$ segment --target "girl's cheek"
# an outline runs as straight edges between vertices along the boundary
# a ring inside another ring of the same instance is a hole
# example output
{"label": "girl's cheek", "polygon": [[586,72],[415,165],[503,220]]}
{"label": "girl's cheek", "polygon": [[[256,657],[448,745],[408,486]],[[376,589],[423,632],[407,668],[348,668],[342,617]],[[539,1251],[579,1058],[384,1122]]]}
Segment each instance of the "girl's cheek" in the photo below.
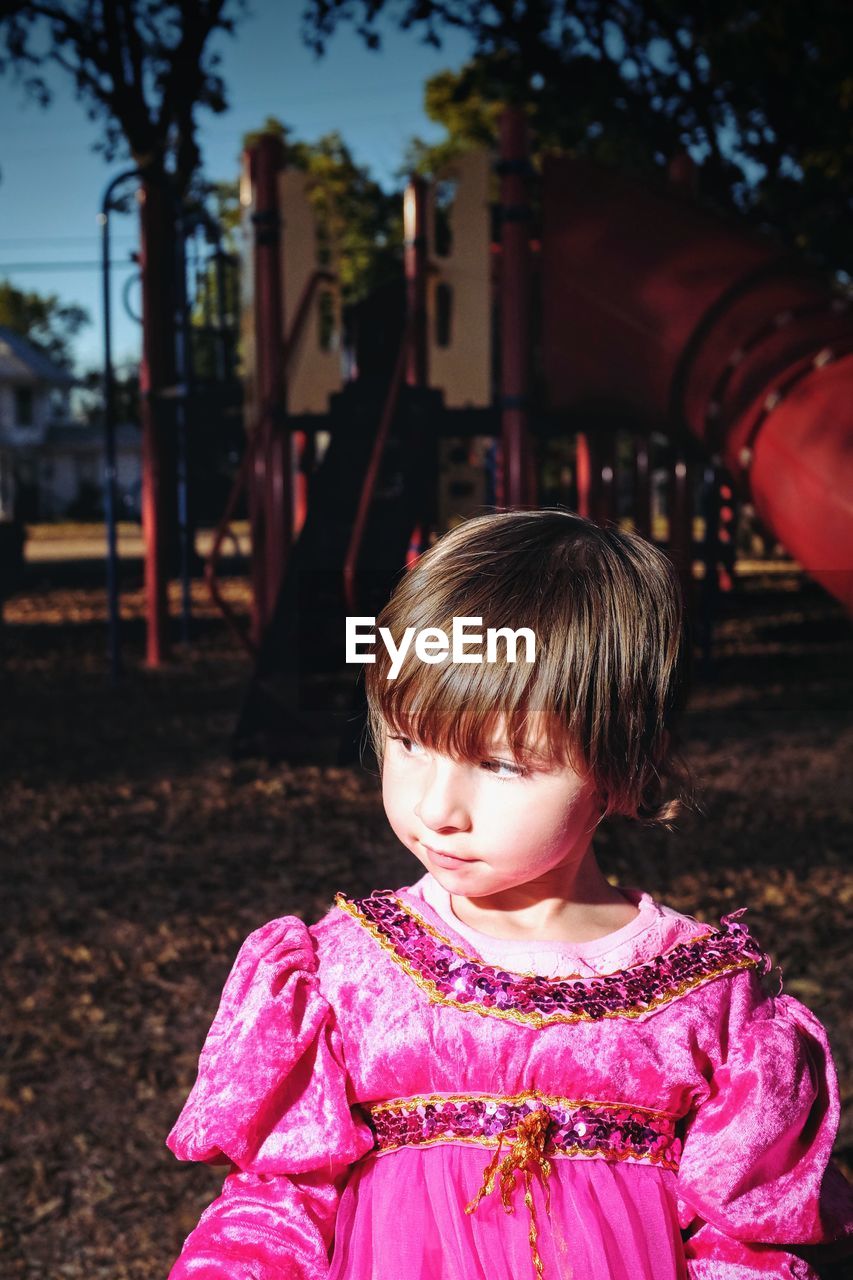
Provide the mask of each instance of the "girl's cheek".
{"label": "girl's cheek", "polygon": [[410,788],[410,780],[408,783],[404,772],[395,767],[393,763],[389,763],[383,771],[382,780],[382,793],[384,798],[392,803],[396,801],[399,802],[407,793]]}

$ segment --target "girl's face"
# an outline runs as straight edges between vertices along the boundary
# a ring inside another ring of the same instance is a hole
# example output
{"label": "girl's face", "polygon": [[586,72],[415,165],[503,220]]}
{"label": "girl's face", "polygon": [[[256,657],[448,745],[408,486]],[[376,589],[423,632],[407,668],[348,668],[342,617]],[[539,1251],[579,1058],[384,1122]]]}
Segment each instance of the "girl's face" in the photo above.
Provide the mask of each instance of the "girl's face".
{"label": "girl's face", "polygon": [[[394,833],[450,894],[477,899],[523,889],[522,898],[568,897],[589,848],[600,811],[592,786],[567,765],[520,769],[501,737],[492,743],[491,756],[477,763],[458,762],[428,749],[409,738],[387,736],[383,762],[383,804]],[[503,901],[519,900],[516,893]]]}

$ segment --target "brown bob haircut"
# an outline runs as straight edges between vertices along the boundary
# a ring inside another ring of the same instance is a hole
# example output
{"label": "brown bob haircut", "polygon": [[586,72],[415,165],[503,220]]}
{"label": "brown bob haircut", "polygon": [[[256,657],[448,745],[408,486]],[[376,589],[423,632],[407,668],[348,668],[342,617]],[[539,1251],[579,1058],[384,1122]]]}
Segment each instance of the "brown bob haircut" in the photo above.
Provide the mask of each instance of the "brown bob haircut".
{"label": "brown bob haircut", "polygon": [[441,537],[404,575],[377,620],[399,646],[406,628],[440,628],[450,636],[453,617],[482,618],[482,628],[530,628],[536,637],[536,661],[527,663],[522,642],[515,662],[506,661],[506,649],[500,644],[496,663],[421,662],[411,643],[396,678],[388,678],[392,661],[383,643],[376,644],[375,663],[365,666],[369,735],[378,761],[382,761],[386,733],[411,737],[427,748],[459,760],[478,762],[494,754],[491,744],[501,729],[517,763],[530,767],[569,765],[594,782],[603,816],[622,815],[648,826],[670,827],[685,807],[695,807],[689,771],[675,744],[674,729],[686,695],[687,636],[679,580],[668,558],[640,535],[596,524],[564,509],[510,510],[471,518]]}

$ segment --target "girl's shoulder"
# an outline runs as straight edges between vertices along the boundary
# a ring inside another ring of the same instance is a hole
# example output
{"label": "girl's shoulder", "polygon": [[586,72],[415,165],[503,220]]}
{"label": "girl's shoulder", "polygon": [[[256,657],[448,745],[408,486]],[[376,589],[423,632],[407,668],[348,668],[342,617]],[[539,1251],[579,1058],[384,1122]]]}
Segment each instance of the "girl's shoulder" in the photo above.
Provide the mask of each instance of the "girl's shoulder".
{"label": "girl's shoulder", "polygon": [[361,899],[338,893],[332,906],[315,922],[310,924],[295,915],[278,916],[268,920],[250,933],[240,946],[232,971],[232,980],[236,974],[254,975],[261,966],[265,971],[276,970],[280,979],[286,972],[296,971],[319,980],[336,969],[347,969],[360,954],[370,960],[375,958],[371,937],[361,926],[365,917],[361,911],[362,904],[372,903],[405,890],[393,891],[378,890]]}
{"label": "girl's shoulder", "polygon": [[332,905],[320,919],[308,928],[320,975],[328,981],[337,974],[343,978],[366,965],[371,966],[376,962],[376,932],[363,928],[367,916],[361,909],[366,904],[374,903],[402,892],[401,890],[376,890],[364,897],[352,896],[343,892],[337,893]]}
{"label": "girl's shoulder", "polygon": [[663,950],[678,943],[697,940],[720,928],[720,923],[704,921],[695,916],[678,910],[654,898],[653,905],[658,918],[658,933]]}

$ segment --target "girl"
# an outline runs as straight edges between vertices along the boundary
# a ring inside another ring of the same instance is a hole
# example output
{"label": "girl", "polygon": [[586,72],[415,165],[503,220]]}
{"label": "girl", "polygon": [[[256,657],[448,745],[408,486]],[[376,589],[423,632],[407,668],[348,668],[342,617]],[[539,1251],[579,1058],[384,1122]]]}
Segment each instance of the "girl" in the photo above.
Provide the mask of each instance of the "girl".
{"label": "girl", "polygon": [[339,894],[333,909],[312,928],[293,916],[274,920],[250,936],[239,953],[200,1058],[197,1081],[167,1142],[178,1158],[231,1165],[223,1187],[185,1244],[170,1280],[538,1280],[815,1280],[814,1262],[844,1254],[853,1233],[851,1190],[829,1158],[840,1114],[836,1079],[824,1028],[803,1004],[774,990],[769,961],[736,911],[711,928],[636,889],[614,888],[598,867],[592,840],[596,825],[609,813],[669,827],[690,795],[675,749],[672,731],[684,688],[685,645],[677,582],[667,558],[642,539],[556,509],[487,515],[458,526],[418,560],[378,619],[400,650],[405,629],[452,631],[454,618],[535,634],[534,661],[505,634],[491,661],[440,652],[440,643],[410,645],[394,679],[387,644],[366,667],[370,730],[382,771],[383,803],[394,832],[427,872],[411,886],[354,900]]}

